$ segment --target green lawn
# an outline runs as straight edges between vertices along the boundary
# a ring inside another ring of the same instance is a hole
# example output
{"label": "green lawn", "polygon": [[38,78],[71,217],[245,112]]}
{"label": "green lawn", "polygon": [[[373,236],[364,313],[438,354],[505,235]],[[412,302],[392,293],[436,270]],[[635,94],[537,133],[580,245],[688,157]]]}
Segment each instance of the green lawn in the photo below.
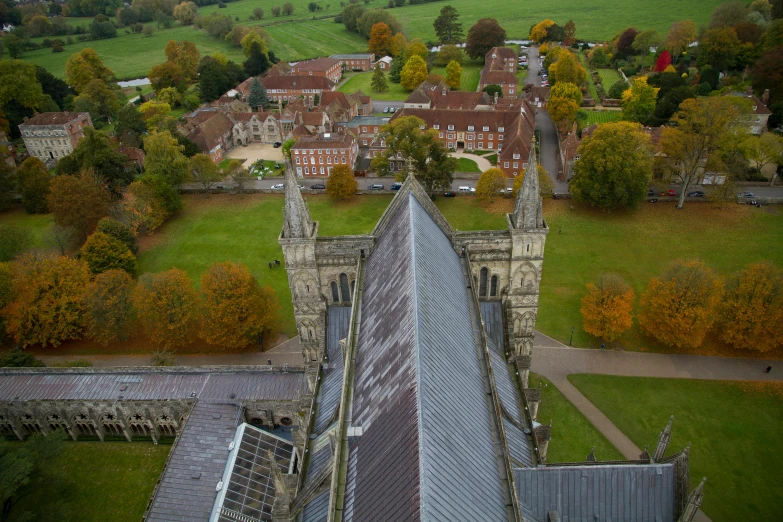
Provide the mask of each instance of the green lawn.
{"label": "green lawn", "polygon": [[[480,61],[471,60],[462,65],[462,70],[461,81],[459,90],[467,92],[476,92],[479,83],[480,73],[483,65]],[[445,78],[446,78],[446,67],[434,67],[429,71],[434,74],[438,74]]]}
{"label": "green lawn", "polygon": [[381,100],[396,100],[401,101],[407,98],[410,92],[402,88],[400,84],[389,81],[387,76],[387,84],[389,88],[387,92],[374,92],[371,87],[372,77],[374,73],[371,71],[359,73],[354,75],[343,84],[338,90],[350,94],[360,90],[369,95],[374,99]]}
{"label": "green lawn", "polygon": [[473,172],[477,173],[481,171],[475,161],[467,158],[458,158],[459,163],[458,172]]}
{"label": "green lawn", "polygon": [[48,248],[46,236],[53,224],[53,216],[50,214],[40,215],[42,214],[28,214],[22,209],[21,204],[7,211],[0,213],[0,223],[17,225],[30,231],[33,239],[33,247],[38,248]]}
{"label": "green lawn", "polygon": [[13,509],[9,522],[19,521],[26,512],[31,516],[27,520],[72,522],[102,522],[109,520],[116,522],[135,522],[141,519],[158,478],[162,471],[171,446],[167,444],[155,445],[149,442],[68,442],[62,455],[47,467],[40,483],[36,483],[31,494],[23,498]]}
{"label": "green lawn", "polygon": [[783,467],[783,452],[780,447],[783,436],[783,386],[779,383],[710,381],[695,380],[639,378],[592,375],[571,375],[568,379],[639,447],[649,444],[654,449],[659,434],[671,415],[675,416],[668,454],[680,451],[690,442],[690,487],[694,489],[703,476],[707,477],[703,510],[714,522],[748,520],[779,521],[783,510],[783,497],[780,493],[780,471]]}
{"label": "green lawn", "polygon": [[[652,277],[659,275],[672,260],[679,258],[700,258],[721,274],[726,275],[742,268],[745,264],[762,260],[769,260],[783,267],[783,212],[736,205],[718,211],[711,203],[688,203],[679,211],[670,203],[645,204],[636,212],[605,213],[576,205],[573,211],[568,211],[572,201],[545,200],[545,215],[550,231],[547,239],[537,329],[563,342],[568,343],[571,327],[576,327],[572,345],[583,347],[600,347],[601,341],[583,332],[579,303],[588,282],[595,281],[602,272],[617,272],[633,286],[638,299]],[[635,321],[634,327],[621,338],[620,342],[626,349],[660,351],[665,350],[642,336]],[[708,353],[717,346],[710,338],[698,353]]]}
{"label": "green lawn", "polygon": [[577,53],[580,63],[588,70],[588,74],[586,75],[588,88],[591,97],[599,104],[599,100],[596,88],[592,77],[589,72],[589,68],[583,51],[579,51],[581,52]]}
{"label": "green lawn", "polygon": [[622,118],[622,111],[617,110],[613,111],[607,110],[585,110],[588,116],[586,125],[591,125],[595,123],[599,124],[620,121]]}
{"label": "green lawn", "polygon": [[605,90],[608,92],[609,89],[613,84],[622,79],[621,75],[619,73],[616,69],[606,68],[597,69],[600,78]]}
{"label": "green lawn", "polygon": [[545,424],[553,419],[552,437],[548,447],[547,463],[578,462],[583,462],[594,446],[597,460],[625,460],[623,456],[560,391],[544,377],[534,373],[530,373],[529,384],[530,389],[541,386],[541,401],[539,405],[537,421]]}

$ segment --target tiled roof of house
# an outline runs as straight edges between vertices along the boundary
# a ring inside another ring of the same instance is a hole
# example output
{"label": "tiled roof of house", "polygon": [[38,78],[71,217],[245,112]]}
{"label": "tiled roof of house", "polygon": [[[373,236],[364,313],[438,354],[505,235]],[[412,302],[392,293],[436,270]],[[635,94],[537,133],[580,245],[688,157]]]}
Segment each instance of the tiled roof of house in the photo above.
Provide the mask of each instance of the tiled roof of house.
{"label": "tiled roof of house", "polygon": [[432,107],[438,109],[474,109],[480,105],[488,106],[492,104],[492,99],[486,92],[480,92],[442,91],[440,94],[436,93],[431,93]]}
{"label": "tiled roof of house", "polygon": [[299,62],[292,66],[292,73],[296,75],[306,73],[318,71],[325,72],[334,67],[339,66],[340,62],[338,59],[323,57],[315,59]]}
{"label": "tiled roof of house", "polygon": [[32,117],[27,119],[22,125],[28,126],[41,125],[63,125],[77,119],[87,113],[67,112],[46,112],[37,114]]}
{"label": "tiled roof of house", "polygon": [[231,133],[234,126],[234,122],[222,112],[217,112],[214,117],[207,120],[196,127],[189,137],[190,140],[199,145],[203,152],[207,152],[213,149],[218,145],[222,143],[223,136]]}
{"label": "tiled roof of house", "polygon": [[359,53],[355,54],[334,54],[329,57],[340,60],[351,59],[357,60],[355,59],[369,59],[375,56],[371,53]]}
{"label": "tiled roof of house", "polygon": [[494,47],[488,51],[485,56],[485,62],[492,60],[493,55],[505,59],[510,59],[517,60],[517,54],[512,48],[506,47]]}
{"label": "tiled roof of house", "polygon": [[350,148],[354,142],[354,137],[346,134],[329,133],[300,139],[293,145],[292,150],[303,150],[316,149],[328,147],[337,147]]}
{"label": "tiled roof of house", "polygon": [[266,89],[280,89],[303,90],[301,89],[330,91],[334,89],[335,83],[323,76],[303,76],[289,75],[287,76],[269,76],[265,77],[260,80]]}
{"label": "tiled roof of house", "polygon": [[493,70],[487,71],[486,69],[482,70],[480,83],[484,84],[511,85],[518,85],[518,79],[514,75],[507,71]]}

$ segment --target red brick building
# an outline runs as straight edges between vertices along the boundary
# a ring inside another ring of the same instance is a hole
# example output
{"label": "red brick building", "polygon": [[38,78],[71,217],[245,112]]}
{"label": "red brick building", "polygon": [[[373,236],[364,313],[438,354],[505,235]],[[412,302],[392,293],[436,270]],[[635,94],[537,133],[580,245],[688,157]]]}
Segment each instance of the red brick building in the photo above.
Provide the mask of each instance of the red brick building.
{"label": "red brick building", "polygon": [[355,138],[349,134],[326,133],[318,136],[300,138],[291,149],[291,157],[298,177],[327,177],[335,165],[348,165],[352,170],[358,153],[358,148]]}
{"label": "red brick building", "polygon": [[291,67],[289,74],[299,76],[320,76],[325,77],[335,83],[339,82],[342,75],[341,63],[338,59],[324,57],[318,59],[302,61],[295,64]]}
{"label": "red brick building", "polygon": [[[324,92],[335,91],[335,83],[324,76],[300,76],[290,75],[288,76],[269,76],[259,79],[267,91],[268,99],[272,102],[282,101],[287,102],[303,97],[309,106],[316,105],[315,100],[315,96],[321,97]],[[243,82],[240,87],[247,83],[247,93],[249,93],[249,82]],[[237,90],[241,90],[238,86]]]}
{"label": "red brick building", "polygon": [[341,64],[342,69],[348,71],[369,71],[375,69],[375,55],[371,53],[362,53],[358,54],[336,54],[329,57],[338,60]]}
{"label": "red brick building", "polygon": [[504,97],[512,97],[517,95],[519,82],[515,75],[517,71],[517,54],[513,49],[505,47],[493,47],[485,56],[485,65],[482,70],[478,88],[479,92],[489,85],[497,85],[501,86]]}

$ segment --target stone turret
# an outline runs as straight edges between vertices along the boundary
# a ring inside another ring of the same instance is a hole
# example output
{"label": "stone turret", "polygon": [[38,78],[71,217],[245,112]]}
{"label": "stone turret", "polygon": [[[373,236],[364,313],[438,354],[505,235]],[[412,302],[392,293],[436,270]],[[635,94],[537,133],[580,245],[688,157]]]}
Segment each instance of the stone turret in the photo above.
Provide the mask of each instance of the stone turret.
{"label": "stone turret", "polygon": [[659,436],[658,443],[655,451],[651,460],[656,463],[661,462],[665,454],[666,449],[671,439],[671,432],[674,416],[672,415],[667,425],[664,429]]}
{"label": "stone turret", "polygon": [[307,239],[312,238],[315,232],[313,223],[306,203],[304,200],[293,172],[293,167],[290,160],[286,160],[285,179],[285,203],[284,210],[283,237],[290,239]]}
{"label": "stone turret", "polygon": [[543,216],[542,203],[538,178],[537,161],[537,157],[535,147],[535,140],[531,144],[531,149],[528,164],[522,186],[517,195],[513,217],[514,227],[518,229],[532,230],[545,227]]}
{"label": "stone turret", "polygon": [[678,522],[691,522],[699,508],[703,504],[704,494],[703,490],[706,482],[706,477],[703,477],[698,487],[690,495],[686,506]]}

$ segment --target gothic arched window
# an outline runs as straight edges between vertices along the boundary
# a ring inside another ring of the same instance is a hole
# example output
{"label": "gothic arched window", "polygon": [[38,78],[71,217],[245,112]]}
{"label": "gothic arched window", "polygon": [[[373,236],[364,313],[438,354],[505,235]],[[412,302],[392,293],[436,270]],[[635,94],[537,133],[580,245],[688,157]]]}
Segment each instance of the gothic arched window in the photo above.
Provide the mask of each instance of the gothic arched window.
{"label": "gothic arched window", "polygon": [[334,303],[338,303],[340,300],[339,295],[338,286],[336,282],[332,281],[330,287],[331,285],[332,298]]}
{"label": "gothic arched window", "polygon": [[493,297],[497,297],[498,293],[498,276],[494,274],[491,278],[490,292],[490,296]]}
{"label": "gothic arched window", "polygon": [[351,302],[350,289],[347,275],[345,273],[341,273],[339,277],[340,283],[340,290],[343,302]]}
{"label": "gothic arched window", "polygon": [[479,294],[480,297],[487,297],[488,270],[486,267],[485,267],[480,270]]}

